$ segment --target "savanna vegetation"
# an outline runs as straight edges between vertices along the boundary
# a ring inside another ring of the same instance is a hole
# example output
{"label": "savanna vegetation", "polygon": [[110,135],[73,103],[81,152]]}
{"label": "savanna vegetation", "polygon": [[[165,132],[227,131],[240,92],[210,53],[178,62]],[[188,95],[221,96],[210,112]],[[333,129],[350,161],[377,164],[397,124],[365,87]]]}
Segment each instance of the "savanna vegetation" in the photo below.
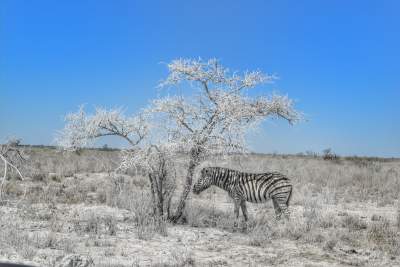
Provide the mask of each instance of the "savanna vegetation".
{"label": "savanna vegetation", "polygon": [[[250,220],[246,226],[243,221],[238,229],[233,227],[233,205],[225,192],[216,188],[210,188],[199,196],[189,195],[183,218],[178,225],[161,219],[155,211],[150,191],[151,184],[145,171],[130,169],[118,174],[112,171],[118,164],[119,151],[85,150],[78,152],[61,152],[51,148],[33,148],[25,147],[21,149],[28,160],[20,170],[24,175],[23,181],[10,171],[2,187],[3,195],[1,206],[0,258],[44,266],[67,266],[72,262],[98,266],[174,266],[233,265],[313,266],[333,264],[340,266],[395,266],[399,264],[400,241],[399,182],[399,161],[395,159],[345,158],[338,157],[332,160],[316,155],[272,155],[250,154],[208,159],[203,165],[216,165],[258,172],[273,170],[279,171],[291,177],[295,188],[291,204],[292,217],[289,222],[276,221],[271,203],[249,205]],[[189,156],[182,154],[177,157],[174,174],[176,178],[170,200],[173,210],[179,202],[179,192],[185,185],[184,175],[190,160]]]}

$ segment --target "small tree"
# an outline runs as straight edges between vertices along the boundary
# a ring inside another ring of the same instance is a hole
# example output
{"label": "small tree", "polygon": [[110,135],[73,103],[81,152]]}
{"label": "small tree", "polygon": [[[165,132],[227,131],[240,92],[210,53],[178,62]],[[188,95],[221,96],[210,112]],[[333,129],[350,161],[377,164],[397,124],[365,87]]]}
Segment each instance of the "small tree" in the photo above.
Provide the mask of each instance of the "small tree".
{"label": "small tree", "polygon": [[7,177],[8,170],[9,168],[15,172],[20,180],[23,180],[23,176],[20,170],[19,169],[18,165],[20,165],[22,161],[26,160],[25,159],[19,147],[21,140],[19,139],[12,138],[5,143],[7,144],[0,145],[0,159],[2,160],[4,167],[3,177],[0,186],[0,200],[2,200],[3,196],[3,187]]}
{"label": "small tree", "polygon": [[[126,116],[121,109],[114,109],[108,110],[97,108],[93,115],[87,115],[82,106],[77,112],[68,114],[65,118],[67,123],[63,130],[59,132],[56,140],[59,146],[67,150],[75,151],[90,145],[97,139],[106,136],[117,136],[127,141],[130,146],[128,149],[122,151],[122,161],[118,169],[121,170],[134,167],[146,171],[150,182],[150,192],[153,200],[154,208],[154,213],[160,217],[164,216],[164,210],[169,217],[170,208],[170,202],[174,188],[172,167],[171,156],[171,151],[175,150],[170,148],[166,139],[162,138],[166,143],[156,142],[155,135],[150,133],[150,114],[144,112],[136,116]],[[158,133],[158,131],[153,131],[153,133]]]}
{"label": "small tree", "polygon": [[327,148],[327,149],[322,150],[323,154],[322,156],[324,160],[337,160],[338,158],[338,156],[333,152],[331,148]]}
{"label": "small tree", "polygon": [[292,123],[300,119],[299,113],[294,110],[292,102],[288,97],[275,94],[269,96],[251,97],[247,95],[247,90],[262,84],[274,81],[276,77],[272,75],[266,75],[259,71],[247,72],[243,74],[232,73],[215,59],[207,61],[184,59],[177,59],[168,64],[169,76],[159,85],[163,87],[173,87],[181,91],[180,85],[188,85],[196,90],[196,94],[189,97],[179,94],[156,99],[149,110],[159,115],[158,121],[176,143],[181,145],[182,150],[188,152],[190,159],[186,177],[186,183],[172,221],[177,222],[182,215],[186,200],[192,185],[194,170],[199,164],[203,156],[219,153],[225,155],[231,152],[243,152],[247,150],[245,139],[246,134],[251,130],[257,128],[262,121],[269,117],[277,117],[282,118]]}
{"label": "small tree", "polygon": [[176,178],[174,161],[172,159],[177,155],[174,155],[174,150],[169,148],[168,144],[147,144],[134,151],[123,151],[122,162],[119,168],[123,170],[132,167],[139,167],[147,173],[150,184],[150,190],[152,201],[154,204],[154,213],[160,218],[162,217],[170,219],[171,215],[170,206],[171,208],[171,201],[175,188],[175,178]]}

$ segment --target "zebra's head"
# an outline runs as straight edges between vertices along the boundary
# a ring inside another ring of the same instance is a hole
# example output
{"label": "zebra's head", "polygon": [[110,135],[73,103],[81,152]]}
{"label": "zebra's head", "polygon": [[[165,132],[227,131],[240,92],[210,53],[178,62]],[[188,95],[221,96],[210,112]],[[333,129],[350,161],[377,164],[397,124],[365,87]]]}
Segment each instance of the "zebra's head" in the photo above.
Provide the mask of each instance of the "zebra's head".
{"label": "zebra's head", "polygon": [[201,170],[201,174],[200,177],[196,183],[193,188],[193,192],[194,194],[198,194],[210,187],[212,183],[212,177],[213,179],[212,173],[212,169],[210,168],[204,168]]}

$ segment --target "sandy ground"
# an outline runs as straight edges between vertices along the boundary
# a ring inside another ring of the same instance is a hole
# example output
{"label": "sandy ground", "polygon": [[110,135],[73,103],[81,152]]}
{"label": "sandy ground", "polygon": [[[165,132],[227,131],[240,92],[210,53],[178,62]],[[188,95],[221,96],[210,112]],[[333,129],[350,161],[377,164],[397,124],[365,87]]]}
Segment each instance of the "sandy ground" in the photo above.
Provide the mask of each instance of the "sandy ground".
{"label": "sandy ground", "polygon": [[[0,261],[6,261],[27,263],[37,266],[86,266],[65,264],[65,258],[69,255],[81,255],[90,259],[95,266],[251,266],[400,266],[400,256],[390,256],[378,250],[339,243],[331,250],[325,249],[322,244],[284,238],[280,239],[272,239],[262,246],[251,245],[248,233],[227,231],[215,228],[202,228],[185,225],[168,225],[167,236],[157,234],[148,240],[139,239],[131,211],[96,203],[61,204],[43,203],[30,204],[22,201],[18,203],[14,201],[0,207],[1,240],[12,240],[0,245]],[[396,208],[391,206],[377,207],[375,203],[346,203],[337,205],[323,205],[322,211],[327,214],[332,214],[338,218],[346,214],[353,214],[359,216],[361,220],[370,221],[372,214],[385,217],[394,222],[396,218]],[[217,190],[215,194],[207,193],[199,197],[192,197],[191,200],[202,204],[212,200],[217,210],[233,212],[233,205],[222,191]],[[249,205],[249,212],[256,218],[262,216],[273,221],[274,215],[272,204]],[[111,233],[103,223],[96,224],[96,230],[84,230],[91,218],[97,221],[111,217],[114,221],[115,232]],[[304,207],[293,204],[291,220],[295,222],[304,213]],[[94,174],[80,179],[97,180],[104,174]],[[30,243],[24,244],[28,239]]]}

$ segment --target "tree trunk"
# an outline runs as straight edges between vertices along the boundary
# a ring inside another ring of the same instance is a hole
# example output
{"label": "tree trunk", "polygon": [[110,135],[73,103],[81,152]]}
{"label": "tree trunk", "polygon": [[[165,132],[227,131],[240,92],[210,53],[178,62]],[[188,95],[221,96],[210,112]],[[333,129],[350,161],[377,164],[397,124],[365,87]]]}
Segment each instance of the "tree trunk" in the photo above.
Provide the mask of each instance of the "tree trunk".
{"label": "tree trunk", "polygon": [[151,199],[152,199],[153,209],[153,213],[156,214],[157,214],[157,209],[156,202],[157,204],[156,195],[156,191],[152,175],[150,172],[148,175],[150,183]]}
{"label": "tree trunk", "polygon": [[162,217],[163,215],[163,200],[162,196],[160,199],[159,189],[160,190],[157,180],[157,174],[149,174],[150,183],[151,187],[151,192],[153,208],[153,212],[159,217]]}
{"label": "tree trunk", "polygon": [[175,213],[170,220],[174,223],[177,223],[182,216],[185,206],[187,197],[190,192],[193,180],[194,171],[195,169],[199,164],[199,158],[200,150],[198,149],[192,149],[190,154],[191,157],[186,177],[186,181],[184,189],[182,193],[176,210]]}
{"label": "tree trunk", "polygon": [[157,206],[158,204],[158,216],[161,217],[164,215],[164,206],[163,189],[163,185],[165,177],[165,175],[162,171],[158,174],[158,178],[156,182],[158,183],[157,191],[158,199]]}

